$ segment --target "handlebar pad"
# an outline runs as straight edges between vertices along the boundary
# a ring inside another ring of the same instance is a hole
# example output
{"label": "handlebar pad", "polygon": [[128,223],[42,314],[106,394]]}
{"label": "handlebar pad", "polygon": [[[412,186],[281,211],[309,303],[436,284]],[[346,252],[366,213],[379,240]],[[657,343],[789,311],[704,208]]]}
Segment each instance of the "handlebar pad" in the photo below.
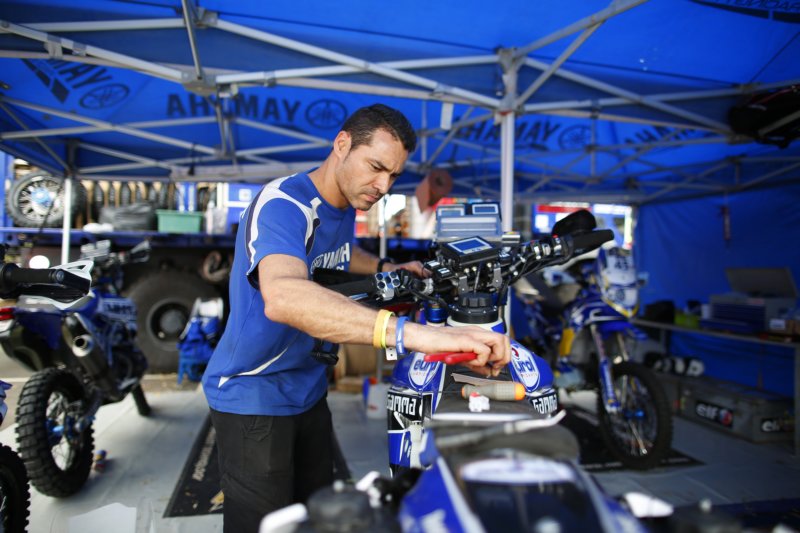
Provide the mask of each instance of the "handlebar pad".
{"label": "handlebar pad", "polygon": [[613,240],[614,236],[613,231],[608,229],[596,230],[594,231],[572,236],[573,246],[575,255],[587,252],[597,248],[606,242]]}

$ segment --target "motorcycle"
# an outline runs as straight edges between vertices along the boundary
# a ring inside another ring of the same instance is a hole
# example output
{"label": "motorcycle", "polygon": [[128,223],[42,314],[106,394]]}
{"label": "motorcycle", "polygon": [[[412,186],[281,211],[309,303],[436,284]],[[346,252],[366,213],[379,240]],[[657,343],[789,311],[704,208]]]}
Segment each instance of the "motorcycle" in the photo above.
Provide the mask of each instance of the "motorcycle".
{"label": "motorcycle", "polygon": [[149,416],[150,409],[141,386],[141,379],[147,366],[146,359],[135,344],[136,324],[136,308],[130,300],[119,296],[122,266],[130,262],[143,262],[149,258],[150,244],[144,241],[126,253],[112,252],[109,240],[81,246],[81,260],[45,270],[22,269],[11,263],[0,263],[0,278],[3,282],[3,296],[16,298],[16,303],[0,310],[0,342],[6,354],[34,372],[21,391],[17,416],[18,451],[24,462],[32,485],[41,493],[55,497],[66,497],[80,490],[89,476],[93,460],[93,420],[101,405],[118,402],[131,393],[140,416]]}
{"label": "motorcycle", "polygon": [[[30,496],[27,473],[23,462],[13,449],[5,445],[0,444],[0,530],[4,532],[23,533],[27,528],[29,514]],[[0,425],[6,417],[8,407],[5,402],[6,398],[6,392],[12,385],[0,379]]]}
{"label": "motorcycle", "polygon": [[[667,395],[651,370],[632,361],[625,338],[643,340],[648,337],[629,321],[638,310],[638,282],[632,256],[629,251],[615,246],[599,249],[596,259],[582,259],[567,269],[567,275],[572,274],[581,287],[577,295],[562,308],[555,304],[546,305],[535,298],[522,296],[528,306],[526,312],[531,333],[525,345],[546,354],[555,374],[555,384],[569,393],[582,390],[596,390],[599,432],[613,456],[628,468],[645,469],[656,467],[670,450],[672,438],[672,420]],[[556,224],[553,229],[553,235],[577,235],[595,229],[595,218],[587,211],[580,211]],[[549,287],[536,278],[529,276],[532,285],[545,294]]]}
{"label": "motorcycle", "polygon": [[[351,488],[341,482],[315,493],[306,505],[296,504],[265,516],[260,532],[278,531],[646,531],[629,507],[603,494],[593,480],[577,466],[579,447],[575,436],[558,424],[566,413],[559,409],[553,385],[554,377],[546,362],[511,338],[512,360],[498,378],[485,379],[456,364],[472,359],[476,354],[409,354],[394,365],[387,401],[391,479],[372,472]],[[379,304],[408,297],[426,304],[422,315],[427,322],[453,328],[469,324],[505,331],[499,308],[505,300],[509,286],[526,274],[586,252],[612,238],[611,231],[596,231],[574,236],[556,237],[520,244],[518,236],[505,235],[493,244],[481,236],[441,240],[434,244],[435,259],[424,264],[433,276],[421,281],[402,271],[377,274],[368,280],[332,284],[330,273],[315,273],[315,279],[352,298]],[[661,512],[672,512],[668,505],[662,503]],[[649,513],[653,512],[652,500],[647,497]]]}

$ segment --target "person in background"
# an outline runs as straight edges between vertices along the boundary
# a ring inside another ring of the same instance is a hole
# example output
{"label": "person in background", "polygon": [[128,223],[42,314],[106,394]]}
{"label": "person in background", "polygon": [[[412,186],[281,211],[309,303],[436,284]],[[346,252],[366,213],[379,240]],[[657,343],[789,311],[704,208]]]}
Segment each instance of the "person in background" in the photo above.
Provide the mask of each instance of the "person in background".
{"label": "person in background", "polygon": [[332,483],[332,418],[326,402],[327,386],[326,368],[331,362],[318,355],[321,342],[362,344],[380,347],[395,346],[400,334],[408,351],[434,352],[475,352],[478,358],[466,364],[482,375],[497,375],[510,360],[510,345],[506,336],[479,328],[439,328],[397,321],[388,311],[372,309],[314,283],[310,278],[315,268],[336,268],[364,274],[405,268],[418,276],[427,275],[419,261],[395,265],[368,253],[354,244],[355,209],[368,210],[386,194],[416,147],[416,134],[403,114],[380,103],[359,109],[347,119],[333,141],[331,152],[320,167],[267,183],[244,212],[237,233],[230,283],[230,315],[224,332],[207,367],[202,383],[216,432],[224,505],[224,532],[256,532],[263,515],[296,502],[305,502],[313,491]]}

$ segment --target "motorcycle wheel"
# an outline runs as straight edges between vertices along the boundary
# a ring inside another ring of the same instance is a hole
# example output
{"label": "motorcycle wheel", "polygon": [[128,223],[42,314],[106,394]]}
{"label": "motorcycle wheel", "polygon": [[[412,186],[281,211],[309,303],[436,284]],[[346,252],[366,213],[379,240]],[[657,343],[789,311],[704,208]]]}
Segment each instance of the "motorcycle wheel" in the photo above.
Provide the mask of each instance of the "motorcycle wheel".
{"label": "motorcycle wheel", "polygon": [[613,366],[611,370],[615,393],[620,404],[620,410],[616,413],[610,413],[606,411],[602,397],[599,391],[597,408],[600,432],[611,453],[626,467],[641,470],[657,467],[670,449],[672,438],[672,421],[668,401],[664,392],[656,378],[649,370],[635,363],[623,362]]}
{"label": "motorcycle wheel", "polygon": [[24,533],[27,529],[29,513],[30,495],[27,476],[24,463],[12,449],[4,445],[0,445],[0,528],[3,532],[14,533]]}
{"label": "motorcycle wheel", "polygon": [[62,369],[48,368],[34,374],[22,388],[17,413],[17,439],[19,453],[23,460],[32,484],[40,493],[54,497],[65,497],[75,493],[83,486],[89,475],[93,459],[93,429],[90,423],[80,434],[73,429],[75,422],[87,409],[87,401],[84,388],[74,375]]}
{"label": "motorcycle wheel", "polygon": [[[40,173],[31,173],[14,181],[6,197],[6,208],[15,225],[21,227],[60,227],[63,221],[65,192],[62,178]],[[73,216],[83,211],[86,204],[86,190],[80,182],[74,181],[72,192],[72,208],[71,212]]]}

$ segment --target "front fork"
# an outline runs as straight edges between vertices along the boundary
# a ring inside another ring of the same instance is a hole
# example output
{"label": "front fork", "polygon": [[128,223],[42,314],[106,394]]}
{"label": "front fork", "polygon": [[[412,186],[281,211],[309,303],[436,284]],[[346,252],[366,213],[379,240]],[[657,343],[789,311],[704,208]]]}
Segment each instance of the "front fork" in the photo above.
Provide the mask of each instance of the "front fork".
{"label": "front fork", "polygon": [[[600,391],[606,411],[611,414],[617,414],[620,410],[620,403],[615,391],[611,370],[612,363],[605,352],[605,348],[602,335],[598,329],[597,324],[590,324],[590,329],[595,346],[597,350]],[[620,338],[619,340],[622,358],[627,359],[626,348]]]}

